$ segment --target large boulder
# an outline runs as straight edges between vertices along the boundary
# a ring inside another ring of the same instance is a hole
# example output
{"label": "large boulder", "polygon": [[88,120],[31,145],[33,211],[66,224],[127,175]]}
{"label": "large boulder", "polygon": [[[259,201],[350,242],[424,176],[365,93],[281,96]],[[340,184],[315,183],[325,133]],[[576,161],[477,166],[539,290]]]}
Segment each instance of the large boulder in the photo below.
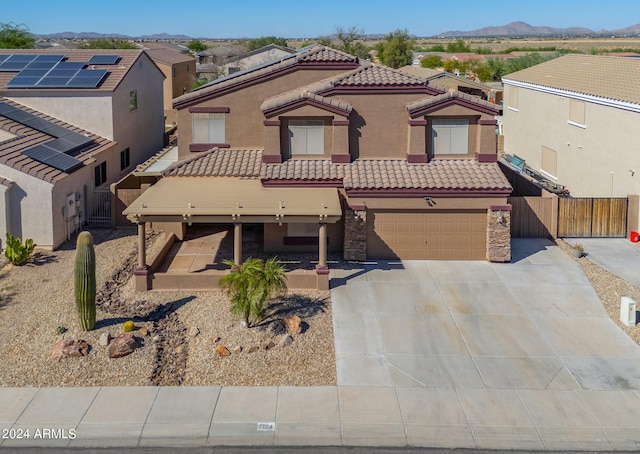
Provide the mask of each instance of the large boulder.
{"label": "large boulder", "polygon": [[118,358],[126,356],[132,353],[139,346],[132,332],[128,332],[119,335],[113,339],[109,345],[108,350],[108,354],[109,358]]}
{"label": "large boulder", "polygon": [[59,360],[63,358],[78,357],[87,357],[90,347],[86,341],[82,340],[59,340],[54,346],[51,353],[50,358]]}
{"label": "large boulder", "polygon": [[302,328],[301,323],[302,323],[301,318],[295,315],[285,317],[284,322],[288,330],[291,335],[296,335],[301,333]]}

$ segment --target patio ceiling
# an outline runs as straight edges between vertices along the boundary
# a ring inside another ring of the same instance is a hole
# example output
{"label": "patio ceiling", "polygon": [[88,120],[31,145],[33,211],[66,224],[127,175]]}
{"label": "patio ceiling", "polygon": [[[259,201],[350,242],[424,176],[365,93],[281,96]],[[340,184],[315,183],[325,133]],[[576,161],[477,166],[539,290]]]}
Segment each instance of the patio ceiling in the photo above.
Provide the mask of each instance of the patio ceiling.
{"label": "patio ceiling", "polygon": [[263,187],[259,179],[248,179],[217,177],[168,177],[162,179],[141,194],[123,213],[131,222],[178,222],[201,223],[291,223],[336,222],[343,215],[336,188]]}

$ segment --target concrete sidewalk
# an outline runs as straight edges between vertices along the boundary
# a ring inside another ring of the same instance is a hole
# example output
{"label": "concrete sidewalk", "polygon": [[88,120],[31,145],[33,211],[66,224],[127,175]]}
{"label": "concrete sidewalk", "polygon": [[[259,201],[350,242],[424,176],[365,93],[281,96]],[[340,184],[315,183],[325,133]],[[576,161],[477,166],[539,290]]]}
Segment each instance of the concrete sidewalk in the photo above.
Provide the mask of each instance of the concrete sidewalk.
{"label": "concrete sidewalk", "polygon": [[[135,388],[0,388],[0,428],[5,437],[0,448],[39,446],[48,447],[97,447],[204,446],[417,446],[457,448],[540,450],[637,450],[640,446],[640,397],[636,391],[442,389],[430,388],[365,387],[271,387],[241,388],[227,387]],[[29,438],[14,438],[28,431]]]}
{"label": "concrete sidewalk", "polygon": [[640,287],[640,250],[635,244],[624,238],[565,238],[565,241],[571,245],[578,243],[584,247],[586,257],[597,265],[637,287]]}

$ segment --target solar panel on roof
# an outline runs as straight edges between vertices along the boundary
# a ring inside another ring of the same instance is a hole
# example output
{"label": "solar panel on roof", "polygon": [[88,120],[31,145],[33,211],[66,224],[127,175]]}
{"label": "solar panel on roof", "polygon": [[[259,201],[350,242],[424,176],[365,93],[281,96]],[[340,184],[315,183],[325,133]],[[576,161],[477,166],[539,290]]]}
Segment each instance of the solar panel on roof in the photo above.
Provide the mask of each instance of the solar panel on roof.
{"label": "solar panel on roof", "polygon": [[42,128],[43,129],[51,125],[52,124],[48,121],[44,119],[35,116],[32,118],[24,121],[23,124],[25,124],[31,128],[42,132]]}
{"label": "solar panel on roof", "polygon": [[12,61],[6,60],[4,62],[0,64],[0,72],[18,72],[25,68],[29,62]]}
{"label": "solar panel on roof", "polygon": [[65,153],[69,152],[73,147],[68,143],[58,138],[41,145],[45,146],[43,147],[49,148],[56,151],[56,152]]}
{"label": "solar panel on roof", "polygon": [[64,55],[37,55],[34,61],[41,62],[58,62],[62,61],[65,57]]}
{"label": "solar panel on roof", "polygon": [[57,138],[62,137],[69,134],[70,130],[64,127],[57,125],[53,123],[49,122],[49,126],[45,127],[39,131]]}
{"label": "solar panel on roof", "polygon": [[67,87],[72,88],[96,88],[100,84],[108,72],[105,70],[81,70],[68,82]]}
{"label": "solar panel on roof", "polygon": [[30,88],[35,87],[38,82],[42,77],[38,77],[22,76],[18,75],[5,84],[6,86],[12,88]]}
{"label": "solar panel on roof", "polygon": [[89,60],[88,64],[92,65],[116,65],[120,58],[118,55],[94,55]]}
{"label": "solar panel on roof", "polygon": [[48,73],[48,69],[24,69],[17,75],[19,76],[36,77],[42,77]]}
{"label": "solar panel on roof", "polygon": [[53,68],[56,64],[56,62],[40,61],[34,61],[29,63],[25,66],[23,70],[36,69],[45,69],[47,70]]}
{"label": "solar panel on roof", "polygon": [[41,87],[45,86],[51,88],[65,88],[71,77],[54,77],[47,75],[40,80],[37,86]]}
{"label": "solar panel on roof", "polygon": [[65,135],[60,137],[59,140],[64,140],[62,141],[69,143],[73,147],[72,150],[87,145],[92,142],[92,138],[76,133],[70,133],[72,134]]}
{"label": "solar panel on roof", "polygon": [[65,69],[73,69],[78,70],[84,68],[87,64],[83,62],[72,62],[62,61],[64,62],[60,62],[52,69],[56,70]]}
{"label": "solar panel on roof", "polygon": [[47,76],[54,77],[73,77],[78,71],[78,69],[61,69],[53,68],[48,72]]}
{"label": "solar panel on roof", "polygon": [[22,154],[23,154],[37,161],[50,166],[67,173],[71,172],[82,165],[82,161],[67,155],[45,147],[41,145],[38,145],[34,147],[23,151]]}

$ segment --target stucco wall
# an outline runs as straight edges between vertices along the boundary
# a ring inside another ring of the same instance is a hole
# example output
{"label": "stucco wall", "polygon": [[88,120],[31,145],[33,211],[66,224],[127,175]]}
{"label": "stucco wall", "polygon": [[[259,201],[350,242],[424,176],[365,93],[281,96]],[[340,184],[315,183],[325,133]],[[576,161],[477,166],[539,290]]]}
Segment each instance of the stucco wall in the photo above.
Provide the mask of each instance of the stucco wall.
{"label": "stucco wall", "polygon": [[[346,72],[343,70],[325,70],[305,69],[284,75],[280,77],[220,96],[214,99],[198,103],[197,107],[229,107],[230,111],[225,118],[225,129],[226,143],[235,148],[254,148],[263,149],[265,140],[264,115],[260,108],[262,102],[266,99],[325,78]],[[189,146],[192,141],[192,128],[191,115],[186,107],[178,111],[178,124],[180,137],[179,144],[179,155],[180,159],[190,155]]]}
{"label": "stucco wall", "polygon": [[111,92],[97,92],[72,94],[68,92],[62,93],[51,92],[44,96],[37,96],[40,92],[31,97],[28,92],[20,95],[13,95],[9,98],[16,102],[56,118],[94,133],[110,140],[114,140],[114,131]]}
{"label": "stucco wall", "polygon": [[[287,224],[280,225],[273,223],[264,223],[264,250],[268,252],[305,251],[318,253],[319,248],[318,239],[316,236],[314,244],[302,246],[300,245],[284,245],[283,239],[287,234]],[[327,223],[327,231],[328,243],[327,250],[330,252],[341,251],[343,247],[343,223],[339,221],[335,223]]]}
{"label": "stucco wall", "polygon": [[[165,115],[173,110],[172,105],[172,100],[190,90],[193,83],[196,79],[196,70],[195,72],[196,59],[192,61],[169,64],[160,61],[156,61],[157,66],[161,70],[165,77],[163,84],[163,102]],[[175,118],[175,112],[171,115]],[[175,69],[175,78],[174,75],[174,67]]]}
{"label": "stucco wall", "polygon": [[[569,116],[569,98],[543,93],[519,87],[519,112],[505,107],[503,123],[505,152],[517,155],[526,160],[527,164],[537,170],[541,169],[542,145],[557,152],[557,182],[568,187],[572,195],[582,197],[622,197],[640,192],[640,156],[638,152],[636,131],[640,122],[640,114],[587,102],[585,108],[585,129],[567,123]],[[508,106],[510,86],[505,84],[505,106]],[[636,171],[632,177],[630,170]]]}
{"label": "stucco wall", "polygon": [[275,48],[267,51],[252,55],[227,64],[223,66],[224,74],[228,76],[230,68],[237,68],[237,70],[243,70],[285,57],[291,55],[291,53]]}

